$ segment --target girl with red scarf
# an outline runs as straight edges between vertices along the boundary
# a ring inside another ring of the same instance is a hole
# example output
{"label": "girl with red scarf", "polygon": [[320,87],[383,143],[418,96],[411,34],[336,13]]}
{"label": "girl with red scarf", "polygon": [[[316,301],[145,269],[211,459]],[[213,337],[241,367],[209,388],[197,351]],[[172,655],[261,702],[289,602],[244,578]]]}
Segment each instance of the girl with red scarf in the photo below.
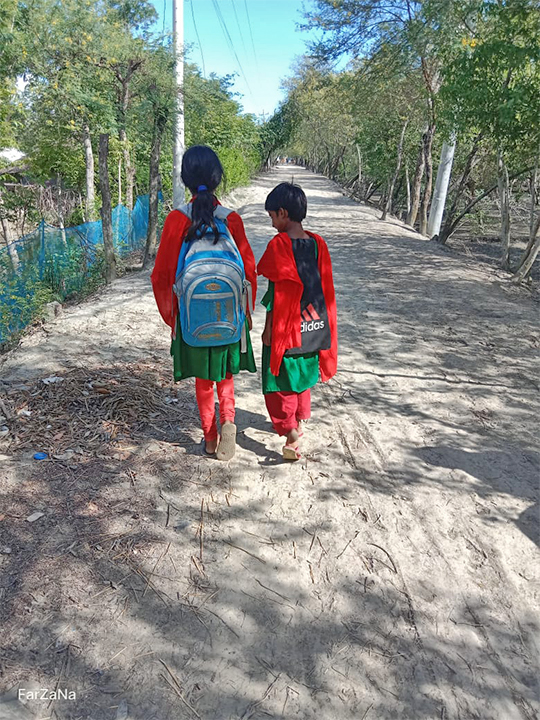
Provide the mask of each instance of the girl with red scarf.
{"label": "girl with red scarf", "polygon": [[[173,360],[175,381],[195,376],[196,397],[204,436],[204,451],[209,455],[217,454],[219,460],[229,460],[234,456],[236,439],[234,385],[233,376],[241,370],[257,372],[250,337],[252,306],[247,308],[246,329],[247,348],[243,353],[240,341],[229,345],[210,347],[192,347],[184,341],[178,316],[178,302],[173,290],[182,243],[191,241],[199,230],[209,227],[215,228],[214,209],[220,204],[214,193],[223,176],[223,168],[215,152],[206,146],[192,146],[183,156],[181,174],[183,182],[193,195],[191,202],[191,219],[180,210],[173,210],[166,218],[151,279],[156,302],[162,318],[172,329],[171,353]],[[257,283],[254,256],[244,230],[243,222],[237,213],[229,212],[226,223],[242,258],[247,281],[251,284],[253,303],[255,298]],[[214,384],[217,385],[221,431],[219,438],[215,411]]]}
{"label": "girl with red scarf", "polygon": [[307,199],[301,188],[291,183],[281,183],[267,197],[265,207],[278,234],[271,240],[257,267],[257,273],[269,279],[268,289],[262,301],[267,310],[266,322],[263,334],[262,379],[265,401],[274,429],[287,439],[282,451],[284,460],[296,460],[301,457],[299,443],[303,433],[303,424],[311,415],[311,389],[319,380],[328,381],[337,371],[337,319],[331,260],[326,243],[320,236],[304,230],[302,224],[307,212]]}

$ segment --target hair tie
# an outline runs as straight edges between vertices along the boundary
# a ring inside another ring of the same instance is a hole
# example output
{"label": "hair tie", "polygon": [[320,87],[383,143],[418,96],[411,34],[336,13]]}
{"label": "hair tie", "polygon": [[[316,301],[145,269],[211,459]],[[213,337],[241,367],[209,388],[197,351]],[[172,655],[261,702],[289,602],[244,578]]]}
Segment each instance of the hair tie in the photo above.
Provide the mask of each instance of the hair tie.
{"label": "hair tie", "polygon": [[209,190],[208,189],[206,185],[201,185],[197,187],[197,192],[201,192]]}

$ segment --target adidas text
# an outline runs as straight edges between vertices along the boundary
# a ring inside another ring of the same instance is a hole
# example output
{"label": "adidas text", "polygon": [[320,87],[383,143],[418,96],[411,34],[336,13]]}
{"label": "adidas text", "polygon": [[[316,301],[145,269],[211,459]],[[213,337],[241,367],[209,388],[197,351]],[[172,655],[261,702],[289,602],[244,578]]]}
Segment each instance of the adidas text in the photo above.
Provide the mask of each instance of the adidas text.
{"label": "adidas text", "polygon": [[321,320],[322,321],[313,321],[308,323],[302,320],[301,327],[301,333],[308,332],[323,329],[325,326],[325,322]]}

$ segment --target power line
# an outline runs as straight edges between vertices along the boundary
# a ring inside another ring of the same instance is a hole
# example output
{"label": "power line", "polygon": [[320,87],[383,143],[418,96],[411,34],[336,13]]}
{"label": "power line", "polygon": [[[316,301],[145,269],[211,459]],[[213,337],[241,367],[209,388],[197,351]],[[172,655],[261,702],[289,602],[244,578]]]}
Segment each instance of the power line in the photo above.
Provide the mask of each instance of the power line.
{"label": "power line", "polygon": [[243,78],[250,94],[253,96],[252,91],[244,71],[237,54],[225,21],[222,14],[218,4],[216,0],[212,0],[213,5],[220,24],[224,33],[226,40],[235,58]]}
{"label": "power line", "polygon": [[259,70],[257,57],[253,35],[252,27],[249,13],[248,9],[247,0],[244,0],[245,13],[246,13],[248,24],[254,58],[257,70],[257,73]]}
{"label": "power line", "polygon": [[247,55],[246,47],[243,34],[241,30],[238,16],[236,7],[235,0],[231,0],[232,5],[238,29],[242,43],[243,49],[244,49],[244,53]]}
{"label": "power line", "polygon": [[191,0],[190,4],[191,6],[191,13],[194,27],[196,36],[198,43],[201,55],[203,74],[204,77],[206,77],[205,63],[202,45],[199,34],[196,22],[194,8],[194,0]]}

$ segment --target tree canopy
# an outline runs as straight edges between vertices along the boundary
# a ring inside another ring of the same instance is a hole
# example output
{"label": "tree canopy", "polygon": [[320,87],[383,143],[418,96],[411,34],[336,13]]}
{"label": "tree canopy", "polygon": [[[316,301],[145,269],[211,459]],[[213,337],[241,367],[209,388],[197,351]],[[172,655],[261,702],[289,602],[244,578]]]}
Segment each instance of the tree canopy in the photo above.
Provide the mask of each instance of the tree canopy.
{"label": "tree canopy", "polygon": [[377,203],[426,233],[435,177],[441,152],[457,144],[449,197],[438,238],[445,243],[470,213],[484,214],[490,197],[498,204],[501,215],[502,263],[507,266],[511,209],[521,202],[521,215],[529,213],[528,232],[529,249],[534,250],[540,213],[537,188],[540,147],[540,5],[534,0],[315,0],[306,7],[303,27],[317,32],[318,40],[311,44],[308,55],[298,63],[286,84],[287,97],[269,125],[275,152],[291,153],[312,168],[344,184],[354,195]]}

